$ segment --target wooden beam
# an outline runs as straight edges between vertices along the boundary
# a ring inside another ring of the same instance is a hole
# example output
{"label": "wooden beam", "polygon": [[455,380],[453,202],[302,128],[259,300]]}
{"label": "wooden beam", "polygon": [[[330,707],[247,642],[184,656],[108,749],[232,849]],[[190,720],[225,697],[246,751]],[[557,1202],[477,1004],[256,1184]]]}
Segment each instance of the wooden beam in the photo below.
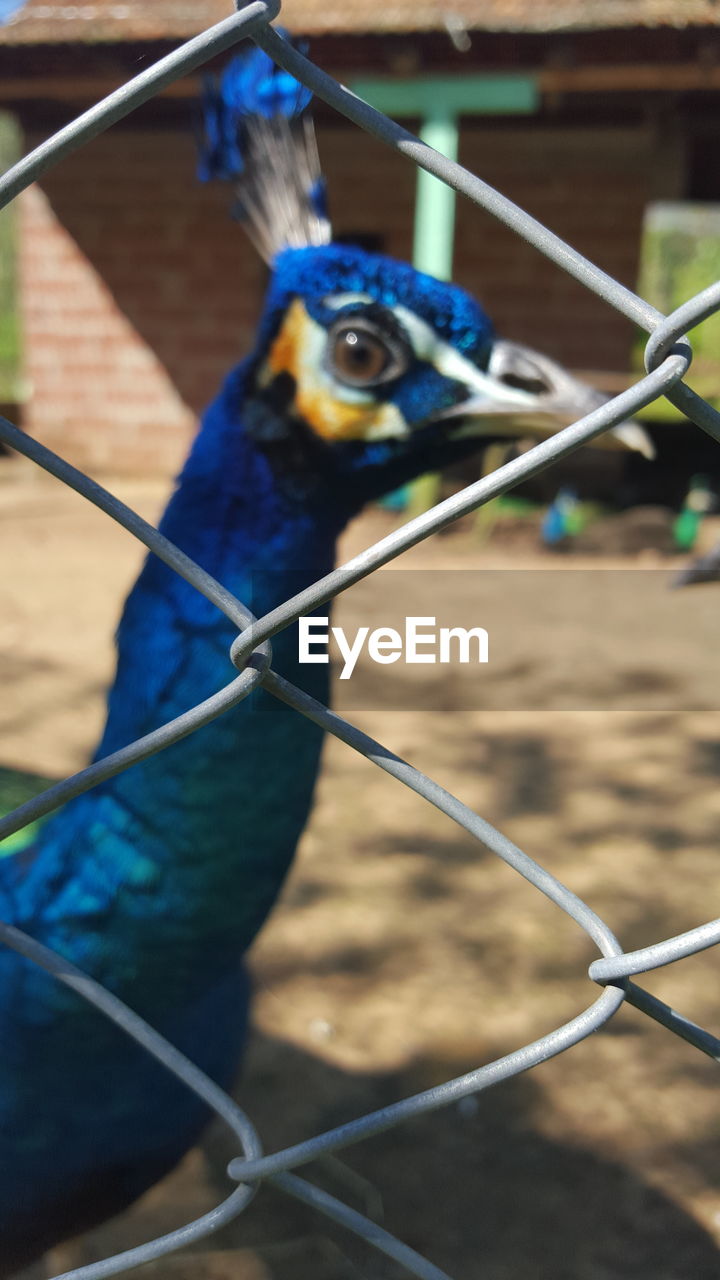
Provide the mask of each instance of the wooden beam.
{"label": "wooden beam", "polygon": [[[90,103],[98,101],[123,85],[127,80],[120,74],[117,79],[96,77],[80,78],[72,76],[39,76],[14,79],[5,77],[0,84],[0,103],[43,101]],[[201,79],[196,76],[186,77],[167,86],[159,96],[182,99],[196,97],[200,90]]]}
{"label": "wooden beam", "polygon": [[720,64],[682,63],[659,63],[565,67],[544,67],[536,74],[541,93],[568,93],[675,91],[720,90]]}
{"label": "wooden beam", "polygon": [[[720,63],[683,62],[679,63],[649,63],[540,68],[533,74],[540,92],[547,95],[578,93],[720,91]],[[117,79],[106,77],[46,76],[13,78],[6,75],[0,84],[0,103],[8,104],[34,100],[85,103],[97,101],[124,82],[120,72]],[[163,91],[162,96],[180,99],[196,97],[200,86],[199,76],[189,76],[172,84]]]}

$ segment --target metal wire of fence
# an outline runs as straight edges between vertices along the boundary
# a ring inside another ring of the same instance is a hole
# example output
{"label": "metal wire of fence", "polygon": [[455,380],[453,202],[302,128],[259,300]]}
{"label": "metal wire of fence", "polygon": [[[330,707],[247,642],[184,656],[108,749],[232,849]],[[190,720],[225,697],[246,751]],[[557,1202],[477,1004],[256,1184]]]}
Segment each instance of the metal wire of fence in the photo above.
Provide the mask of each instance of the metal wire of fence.
{"label": "metal wire of fence", "polygon": [[267,1181],[358,1235],[421,1280],[449,1280],[445,1273],[367,1218],[291,1171],[310,1161],[513,1077],[577,1044],[606,1023],[626,1001],[715,1060],[720,1060],[720,1040],[657,999],[629,979],[720,943],[720,919],[636,952],[624,953],[608,925],[562,883],[444,788],[272,670],[271,636],[424,539],[565,456],[663,395],[720,443],[720,415],[683,382],[693,354],[684,333],[720,309],[720,282],[708,287],[667,317],[608,275],[508,199],[349,92],[294,49],[269,24],[279,14],[280,0],[238,0],[238,11],[155,64],[55,134],[0,178],[0,209],[55,164],[180,77],[248,36],[329,105],[484,208],[650,335],[646,348],[646,376],[599,408],[398,529],[260,619],[162,535],[101,486],[0,416],[0,440],[29,458],[103,510],[224,612],[239,630],[230,655],[239,673],[225,688],[171,722],[45,791],[0,821],[0,840],[97,784],[180,739],[245,698],[258,684],[321,726],[441,811],[538,889],[585,931],[602,956],[589,966],[589,977],[604,990],[579,1015],[536,1041],[467,1074],[266,1157],[251,1119],[235,1102],[143,1020],[87,975],[19,930],[0,922],[0,941],[38,964],[101,1011],[205,1102],[233,1133],[243,1154],[232,1160],[227,1172],[239,1185],[211,1212],[173,1232],[105,1260],[69,1271],[55,1280],[100,1280],[153,1260],[210,1235],[245,1209],[261,1181]]}

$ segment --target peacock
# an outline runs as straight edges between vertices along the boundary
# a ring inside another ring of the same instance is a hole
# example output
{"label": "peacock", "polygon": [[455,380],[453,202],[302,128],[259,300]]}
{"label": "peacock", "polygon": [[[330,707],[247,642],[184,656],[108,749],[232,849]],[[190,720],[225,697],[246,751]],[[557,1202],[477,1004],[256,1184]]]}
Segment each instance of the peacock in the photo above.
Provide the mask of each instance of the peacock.
{"label": "peacock", "polygon": [[[384,256],[332,241],[307,92],[257,49],[233,59],[205,93],[200,176],[232,181],[238,215],[272,270],[253,350],[230,374],[206,414],[159,527],[166,535],[260,616],[331,569],[340,530],[369,502],[426,472],[456,461],[493,439],[547,433],[587,410],[589,391],[546,358],[495,338],[489,318],[469,294]],[[33,846],[0,859],[1,917],[67,957],[130,1005],[226,1089],[233,1084],[245,1039],[250,991],[244,956],[278,896],[311,807],[320,760],[321,731],[259,687],[240,705],[180,742],[68,803],[36,832]],[[122,1210],[173,1167],[198,1138],[209,1116],[203,1105],[79,998],[11,950],[0,950],[0,1274],[7,1275],[41,1256],[48,1248]],[[117,634],[117,670],[95,759],[107,755],[208,697],[230,679],[233,626],[206,599],[151,555],[125,603]],[[328,667],[299,663],[296,632],[289,627],[273,640],[273,668],[320,700],[328,698]],[[622,443],[645,448],[641,430],[630,423],[615,430]]]}

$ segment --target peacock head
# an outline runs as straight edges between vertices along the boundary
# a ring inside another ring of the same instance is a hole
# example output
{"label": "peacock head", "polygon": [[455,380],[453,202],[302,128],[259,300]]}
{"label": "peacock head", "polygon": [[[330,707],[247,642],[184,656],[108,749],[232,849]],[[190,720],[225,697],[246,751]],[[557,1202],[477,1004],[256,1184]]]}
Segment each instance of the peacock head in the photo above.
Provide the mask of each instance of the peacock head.
{"label": "peacock head", "polygon": [[[206,82],[200,176],[232,181],[235,192],[235,212],[273,273],[255,352],[249,363],[249,402],[243,411],[244,426],[297,486],[329,475],[340,493],[345,485],[361,502],[428,470],[440,468],[495,440],[546,435],[584,415],[604,399],[549,359],[518,344],[497,339],[484,309],[460,288],[429,277],[405,263],[333,242],[311,116],[309,92],[256,48],[231,60],[220,78]],[[651,447],[641,427],[624,423],[611,438],[648,453]]]}
{"label": "peacock head", "polygon": [[[463,289],[437,280],[401,262],[357,248],[332,244],[285,250],[277,257],[256,353],[252,361],[253,407],[245,426],[280,459],[292,457],[296,468],[311,460],[313,472],[357,489],[360,500],[375,496],[429,470],[448,465],[493,442],[524,437],[541,438],[584,415],[603,399],[551,360],[519,344],[497,339],[482,307]],[[640,427],[629,423],[615,429],[614,442],[644,450],[646,438]]]}

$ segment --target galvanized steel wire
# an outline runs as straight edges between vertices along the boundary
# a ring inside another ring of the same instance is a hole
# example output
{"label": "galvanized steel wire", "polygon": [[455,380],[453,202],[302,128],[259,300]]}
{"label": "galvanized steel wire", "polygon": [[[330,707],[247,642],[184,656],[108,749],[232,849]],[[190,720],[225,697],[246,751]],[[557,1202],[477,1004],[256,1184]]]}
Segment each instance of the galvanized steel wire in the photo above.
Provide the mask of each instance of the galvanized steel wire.
{"label": "galvanized steel wire", "polygon": [[239,1184],[215,1210],[171,1233],[97,1263],[66,1272],[59,1280],[96,1280],[126,1271],[206,1237],[244,1211],[264,1180],[355,1233],[421,1280],[449,1280],[445,1273],[382,1228],[293,1172],[319,1155],[334,1152],[402,1122],[497,1084],[565,1051],[607,1023],[625,1000],[712,1058],[720,1061],[720,1040],[636,985],[630,978],[719,944],[720,919],[634,952],[625,953],[607,924],[568,888],[493,827],[427,776],[272,671],[272,636],[432,534],[547,467],[664,395],[709,435],[720,441],[720,415],[684,383],[693,355],[685,333],[720,309],[720,282],[708,287],[667,317],[604,272],[504,196],[351,93],[298,52],[268,25],[279,14],[280,0],[250,0],[227,19],[189,41],[63,128],[0,178],[0,209],[67,155],[115,123],[171,82],[248,37],[330,106],[486,210],[646,332],[646,376],[585,417],[404,525],[263,617],[255,620],[243,604],[169,541],[103,487],[0,416],[0,441],[33,461],[100,508],[214,603],[239,629],[230,655],[239,673],[224,689],[164,726],[54,786],[0,820],[0,840],[99,783],[180,739],[242,700],[258,683],[437,808],[521,875],[582,928],[602,955],[589,966],[589,977],[604,989],[573,1020],[494,1062],[272,1155],[265,1155],[252,1121],[232,1099],[125,1005],[74,966],[17,929],[0,922],[0,939],[73,989],[129,1035],[209,1106],[233,1133],[239,1154],[229,1165],[228,1175]]}

